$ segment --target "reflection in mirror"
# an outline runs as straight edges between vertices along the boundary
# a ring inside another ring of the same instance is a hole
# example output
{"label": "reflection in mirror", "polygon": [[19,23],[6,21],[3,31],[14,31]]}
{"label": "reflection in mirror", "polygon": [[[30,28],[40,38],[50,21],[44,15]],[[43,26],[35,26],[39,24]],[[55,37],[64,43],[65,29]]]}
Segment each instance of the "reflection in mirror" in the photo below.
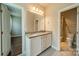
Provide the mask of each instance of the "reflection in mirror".
{"label": "reflection in mirror", "polygon": [[25,32],[35,32],[40,31],[44,31],[44,16],[42,16],[38,14],[28,11],[27,14],[27,22],[28,26],[27,27],[27,31]]}

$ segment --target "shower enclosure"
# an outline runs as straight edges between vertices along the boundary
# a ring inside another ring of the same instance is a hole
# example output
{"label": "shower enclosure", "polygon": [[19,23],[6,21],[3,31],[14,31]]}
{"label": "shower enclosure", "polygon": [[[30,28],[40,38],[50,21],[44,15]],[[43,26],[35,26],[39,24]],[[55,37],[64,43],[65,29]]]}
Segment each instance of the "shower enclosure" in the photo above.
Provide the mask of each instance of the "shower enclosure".
{"label": "shower enclosure", "polygon": [[73,8],[73,9],[68,10],[61,13],[61,50],[73,50],[71,49],[76,50],[76,39],[77,41],[76,36],[77,28],[76,30],[77,26],[77,8]]}

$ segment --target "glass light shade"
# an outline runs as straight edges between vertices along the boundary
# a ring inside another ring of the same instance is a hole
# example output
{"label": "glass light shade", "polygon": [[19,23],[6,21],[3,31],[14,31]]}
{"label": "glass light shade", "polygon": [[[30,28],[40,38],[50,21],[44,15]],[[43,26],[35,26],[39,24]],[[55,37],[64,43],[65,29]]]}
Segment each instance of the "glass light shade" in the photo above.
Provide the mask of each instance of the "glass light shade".
{"label": "glass light shade", "polygon": [[34,10],[37,8],[33,7],[33,11]]}
{"label": "glass light shade", "polygon": [[38,11],[38,8],[36,8],[36,11]]}
{"label": "glass light shade", "polygon": [[41,10],[35,7],[34,6],[32,12],[42,15],[45,13]]}

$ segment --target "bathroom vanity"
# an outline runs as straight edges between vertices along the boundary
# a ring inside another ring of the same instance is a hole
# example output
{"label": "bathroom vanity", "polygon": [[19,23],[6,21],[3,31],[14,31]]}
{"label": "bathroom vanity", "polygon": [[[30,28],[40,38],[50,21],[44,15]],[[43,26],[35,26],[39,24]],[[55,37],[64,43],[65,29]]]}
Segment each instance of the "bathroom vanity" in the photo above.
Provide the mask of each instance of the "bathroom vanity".
{"label": "bathroom vanity", "polygon": [[27,11],[27,17],[25,18],[27,18],[25,22],[26,23],[24,24],[28,26],[25,26],[26,36],[25,34],[26,39],[25,44],[27,46],[24,47],[26,52],[23,54],[26,54],[28,56],[34,56],[38,55],[48,48],[49,47],[51,46],[51,42],[52,36],[51,38],[52,34],[50,31],[45,31],[45,22],[44,15],[40,15],[36,13],[30,12],[32,11]]}
{"label": "bathroom vanity", "polygon": [[29,49],[29,53],[27,53],[31,56],[35,56],[38,55],[49,47],[51,46],[52,33],[50,32],[31,32],[33,33],[29,33],[26,35],[30,38],[28,40],[29,44],[28,44],[29,46],[28,51]]}

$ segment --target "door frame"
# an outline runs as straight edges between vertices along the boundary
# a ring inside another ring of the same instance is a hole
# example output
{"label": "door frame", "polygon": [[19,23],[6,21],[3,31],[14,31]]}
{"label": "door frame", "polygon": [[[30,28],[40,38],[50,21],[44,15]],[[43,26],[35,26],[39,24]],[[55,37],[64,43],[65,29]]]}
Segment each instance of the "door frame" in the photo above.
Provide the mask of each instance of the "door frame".
{"label": "door frame", "polygon": [[27,54],[24,53],[26,53],[25,48],[26,48],[25,45],[25,35],[24,26],[24,22],[26,18],[24,14],[26,14],[26,12],[23,7],[17,4],[9,3],[4,3],[2,4],[9,5],[15,7],[19,9],[21,9],[22,15],[21,13],[22,19],[22,53],[18,55],[22,56]]}
{"label": "door frame", "polygon": [[[0,32],[0,57],[2,52],[1,49],[2,51],[2,32],[1,34],[2,30],[2,23],[1,25],[2,19],[2,12],[0,8],[1,17],[0,20],[0,29],[1,27]],[[1,5],[0,3],[0,7],[1,9]]]}
{"label": "door frame", "polygon": [[[74,8],[79,6],[79,4],[76,3],[75,5],[75,3],[71,5],[62,9],[58,12],[58,28],[59,26],[58,30],[58,34],[59,32],[58,37],[59,38],[58,45],[59,43],[58,47],[59,49],[57,50],[61,50],[60,44],[61,42],[60,37],[61,39],[61,32],[60,34],[61,30],[61,12],[63,12]],[[77,52],[77,47],[76,50]],[[78,18],[77,19],[78,21]]]}

